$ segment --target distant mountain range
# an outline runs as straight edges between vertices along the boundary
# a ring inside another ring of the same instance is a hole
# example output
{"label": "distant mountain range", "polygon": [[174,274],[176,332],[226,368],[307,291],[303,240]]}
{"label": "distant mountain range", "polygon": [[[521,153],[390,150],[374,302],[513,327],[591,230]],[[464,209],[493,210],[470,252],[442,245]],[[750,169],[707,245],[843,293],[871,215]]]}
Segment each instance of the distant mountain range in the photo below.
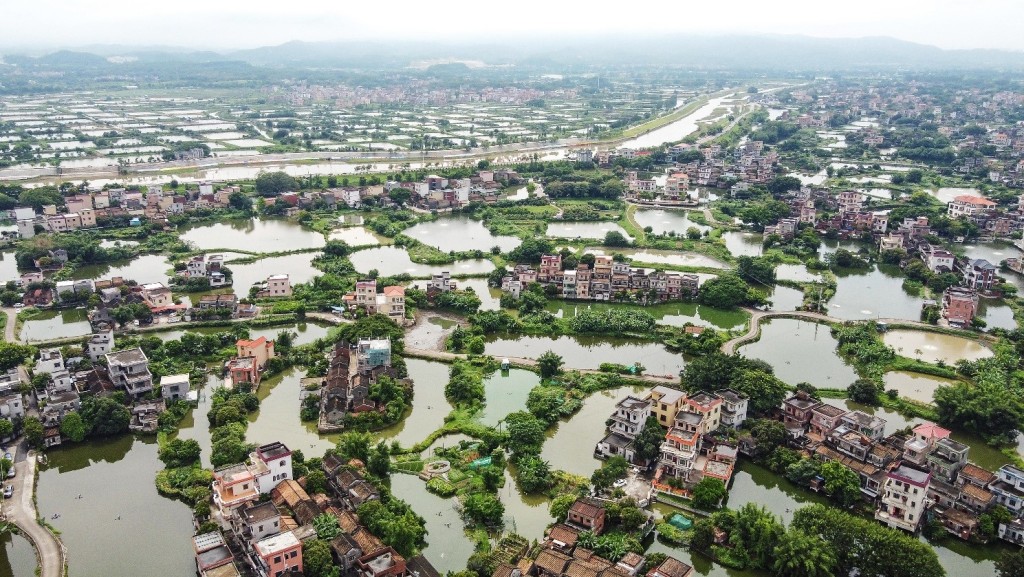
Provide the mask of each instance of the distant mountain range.
{"label": "distant mountain range", "polygon": [[281,45],[219,53],[160,46],[137,48],[113,45],[90,46],[78,51],[63,50],[36,57],[9,53],[2,58],[6,64],[50,68],[70,67],[113,70],[128,63],[150,66],[172,63],[243,63],[258,67],[362,70],[407,68],[412,62],[432,59],[481,60],[490,65],[507,65],[556,70],[605,65],[660,66],[713,69],[808,70],[826,71],[877,68],[902,69],[1024,69],[1024,52],[993,50],[950,50],[884,37],[845,39],[779,35],[742,35],[720,36],[671,35],[639,37],[575,37],[536,39],[525,38],[514,43],[464,44],[437,42],[367,41],[323,42],[292,41]]}

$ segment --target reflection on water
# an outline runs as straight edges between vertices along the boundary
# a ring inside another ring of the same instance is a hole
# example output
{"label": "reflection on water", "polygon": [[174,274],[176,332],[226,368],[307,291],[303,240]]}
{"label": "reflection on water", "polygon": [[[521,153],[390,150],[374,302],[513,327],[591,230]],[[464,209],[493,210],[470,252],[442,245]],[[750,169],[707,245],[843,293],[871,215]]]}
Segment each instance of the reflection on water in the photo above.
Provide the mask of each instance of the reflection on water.
{"label": "reflection on water", "polygon": [[818,387],[843,389],[858,378],[856,371],[839,356],[836,350],[838,343],[832,336],[828,325],[789,319],[773,319],[761,324],[761,335],[758,341],[743,346],[738,350],[742,355],[763,360],[772,365],[776,376],[790,385],[806,382]]}
{"label": "reflection on water", "polygon": [[218,249],[231,249],[255,252],[273,252],[303,248],[320,248],[326,243],[322,234],[304,229],[296,223],[284,220],[241,219],[206,225],[183,227],[182,240],[192,243],[201,250]]}
{"label": "reflection on water", "polygon": [[993,352],[977,342],[969,339],[941,333],[901,329],[889,331],[883,334],[883,342],[896,350],[897,354],[907,357],[919,359],[930,363],[943,362],[951,365],[962,359],[972,361],[993,356]]}
{"label": "reflection on water", "polygon": [[478,250],[488,251],[495,246],[499,246],[502,252],[507,252],[519,246],[522,242],[518,237],[494,235],[484,226],[482,222],[465,216],[445,216],[434,221],[417,224],[402,233],[427,245],[437,248],[443,252],[455,251]]}

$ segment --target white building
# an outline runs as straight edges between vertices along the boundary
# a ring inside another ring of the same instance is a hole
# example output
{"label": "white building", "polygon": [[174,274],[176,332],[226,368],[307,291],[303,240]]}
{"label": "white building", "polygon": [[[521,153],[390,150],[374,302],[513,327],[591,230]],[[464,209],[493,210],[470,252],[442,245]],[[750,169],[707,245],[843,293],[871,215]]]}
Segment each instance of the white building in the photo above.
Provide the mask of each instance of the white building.
{"label": "white building", "polygon": [[900,463],[888,472],[882,487],[884,491],[881,495],[881,502],[875,513],[875,519],[890,527],[904,530],[913,533],[917,531],[923,518],[926,505],[926,497],[931,478],[931,473],[907,463]]}
{"label": "white building", "polygon": [[95,333],[91,337],[87,344],[86,351],[90,359],[94,362],[112,351],[115,343],[114,335],[112,329]]}
{"label": "white building", "polygon": [[169,375],[162,377],[160,381],[161,395],[163,398],[171,401],[185,399],[190,389],[189,374],[177,374],[175,375]]}
{"label": "white building", "polygon": [[152,375],[149,370],[148,359],[140,348],[136,347],[131,349],[106,354],[109,375],[114,385],[120,388],[124,388],[131,397],[136,399],[152,391],[153,387]]}

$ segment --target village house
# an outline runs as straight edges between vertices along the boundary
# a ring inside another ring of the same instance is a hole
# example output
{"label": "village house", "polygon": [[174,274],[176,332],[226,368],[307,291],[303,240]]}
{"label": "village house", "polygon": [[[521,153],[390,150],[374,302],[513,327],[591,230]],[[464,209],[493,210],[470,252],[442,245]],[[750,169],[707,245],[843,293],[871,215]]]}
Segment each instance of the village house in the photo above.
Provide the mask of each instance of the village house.
{"label": "village house", "polygon": [[982,197],[970,195],[963,195],[955,197],[948,205],[947,215],[953,220],[962,216],[969,217],[973,217],[984,211],[994,208],[998,203]]}
{"label": "village house", "polygon": [[977,291],[970,288],[953,286],[944,290],[942,300],[942,315],[952,326],[969,326],[978,312],[979,298]]}
{"label": "village house", "polygon": [[160,383],[161,395],[165,400],[172,401],[182,400],[186,398],[190,389],[189,374],[176,374],[174,375],[168,375],[161,378]]}
{"label": "village house", "polygon": [[584,499],[577,499],[570,507],[567,516],[566,523],[570,526],[583,531],[589,531],[599,536],[604,530],[606,513],[604,507],[591,501]]}
{"label": "village house", "polygon": [[805,391],[798,391],[796,394],[785,400],[783,406],[784,420],[786,427],[792,435],[797,430],[800,435],[806,430],[811,420],[814,408],[822,403],[812,398]]}
{"label": "village house", "polygon": [[255,359],[258,368],[262,370],[266,365],[268,360],[275,357],[274,341],[262,336],[253,340],[239,339],[236,343],[236,357],[251,357]]}
{"label": "village house", "polygon": [[658,565],[650,570],[645,577],[691,577],[694,573],[694,568],[672,557],[668,557]]}
{"label": "village house", "polygon": [[924,516],[926,505],[926,496],[931,479],[931,472],[902,461],[892,467],[887,473],[879,505],[875,513],[875,519],[890,527],[916,533]]}
{"label": "village house", "polygon": [[251,545],[265,538],[281,532],[281,515],[276,506],[270,501],[247,503],[239,508],[231,519],[232,531],[239,540]]}
{"label": "village house", "polygon": [[153,390],[152,375],[149,370],[148,359],[139,347],[105,354],[110,379],[115,387],[123,388],[131,398],[137,399]]}
{"label": "village house", "polygon": [[301,573],[303,568],[302,544],[291,531],[269,537],[257,542],[253,547],[255,554],[256,563],[254,568],[261,577],[279,577],[293,571]]}
{"label": "village house", "polygon": [[285,274],[276,274],[268,277],[266,281],[261,285],[257,293],[257,298],[279,298],[290,297],[293,295],[289,275]]}
{"label": "village house", "polygon": [[679,411],[686,399],[686,394],[684,391],[660,385],[653,388],[649,391],[645,400],[650,400],[651,412],[657,419],[660,425],[666,427],[670,427],[675,420],[676,413]]}
{"label": "village house", "polygon": [[97,360],[113,350],[115,341],[112,329],[108,329],[97,332],[91,335],[86,345],[86,353],[89,357],[91,361],[96,362]]}
{"label": "village house", "polygon": [[995,284],[997,268],[988,261],[984,259],[963,259],[965,261],[957,263],[963,276],[963,281],[965,286],[976,290],[986,290],[991,288]]}
{"label": "village house", "polygon": [[632,446],[633,442],[644,428],[647,419],[651,413],[650,408],[652,403],[632,396],[628,396],[616,404],[615,409],[610,418],[611,423],[608,427],[608,434],[595,446],[595,457],[606,458],[613,456],[621,456],[631,463],[635,462],[636,456]]}

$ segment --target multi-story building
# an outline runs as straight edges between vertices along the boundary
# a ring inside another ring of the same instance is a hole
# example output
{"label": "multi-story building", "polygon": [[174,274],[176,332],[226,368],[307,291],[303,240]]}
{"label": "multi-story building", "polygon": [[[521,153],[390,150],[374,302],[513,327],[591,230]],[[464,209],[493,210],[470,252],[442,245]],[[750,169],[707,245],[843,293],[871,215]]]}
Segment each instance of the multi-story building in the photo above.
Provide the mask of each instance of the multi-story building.
{"label": "multi-story building", "polygon": [[719,389],[713,394],[722,401],[721,410],[721,425],[733,428],[739,428],[746,419],[747,414],[748,398],[743,394],[731,389]]}
{"label": "multi-story building", "polygon": [[891,527],[915,533],[923,519],[926,506],[926,497],[932,474],[926,470],[905,462],[901,462],[889,469],[884,483],[879,506],[875,513],[875,519]]}
{"label": "multi-story building", "polygon": [[938,441],[949,437],[952,432],[933,423],[926,422],[913,428],[913,436],[904,443],[902,459],[920,466],[926,466],[926,459]]}
{"label": "multi-story building", "polygon": [[814,399],[804,391],[798,391],[796,394],[785,400],[783,406],[784,420],[785,424],[788,429],[794,429],[798,428],[805,432],[810,422],[813,409],[822,403]]}
{"label": "multi-story building", "polygon": [[968,288],[972,288],[978,290],[986,290],[991,288],[995,284],[997,268],[988,261],[984,259],[969,259],[962,264],[961,271],[963,275],[964,283]]}
{"label": "multi-story building", "polygon": [[884,419],[860,411],[856,411],[847,412],[840,416],[840,423],[843,424],[874,441],[880,441],[884,435],[884,430],[886,422]]}
{"label": "multi-story building", "polygon": [[955,197],[948,205],[947,216],[954,219],[963,216],[972,217],[983,211],[989,210],[995,207],[997,203],[986,198],[970,195],[963,195]]}
{"label": "multi-story building", "polygon": [[994,495],[996,503],[1003,506],[1016,515],[1020,514],[1024,507],[1024,470],[1008,464],[1002,466],[996,473],[997,480],[989,485],[989,491]]}
{"label": "multi-story building", "polygon": [[110,378],[116,387],[123,388],[131,398],[137,399],[153,390],[152,376],[148,366],[148,359],[141,348],[137,347],[105,354]]}
{"label": "multi-story building", "polygon": [[240,339],[236,343],[236,357],[251,357],[255,358],[258,368],[263,369],[270,358],[275,358],[274,341],[262,336],[253,340]]}
{"label": "multi-story building", "polygon": [[932,450],[926,457],[927,466],[932,473],[933,478],[951,484],[956,478],[960,470],[967,464],[969,447],[950,438],[945,438],[936,442]]}
{"label": "multi-story building", "polygon": [[646,398],[651,404],[651,412],[657,419],[659,424],[665,427],[669,427],[674,423],[676,414],[680,410],[687,397],[686,392],[676,389],[660,385],[651,389]]}
{"label": "multi-story building", "polygon": [[292,296],[292,288],[289,275],[285,274],[276,274],[268,277],[266,281],[258,292],[257,296],[261,298],[268,298],[288,297]]}
{"label": "multi-story building", "polygon": [[721,424],[722,406],[722,399],[713,394],[701,392],[687,398],[682,406],[682,410],[699,416],[701,420],[700,433],[704,434],[718,429]]}
{"label": "multi-story building", "polygon": [[978,311],[979,299],[977,291],[971,288],[961,287],[949,287],[943,292],[942,305],[942,316],[948,320],[951,325],[965,326],[971,323]]}
{"label": "multi-story building", "polygon": [[651,413],[651,402],[633,396],[629,396],[615,404],[615,410],[611,415],[607,435],[595,446],[595,455],[602,458],[614,456],[623,456],[627,461],[634,462],[636,457],[632,447],[632,443],[644,428],[647,420]]}
{"label": "multi-story building", "polygon": [[113,331],[112,329],[109,329],[92,334],[86,346],[86,352],[90,359],[94,362],[113,350],[115,342]]}
{"label": "multi-story building", "polygon": [[265,538],[257,542],[253,547],[257,561],[257,570],[261,577],[279,577],[296,572],[301,573],[303,568],[302,544],[291,531]]}
{"label": "multi-story building", "polygon": [[839,425],[841,417],[846,414],[847,410],[828,404],[823,403],[812,408],[809,426],[809,432],[819,436],[824,437]]}
{"label": "multi-story building", "polygon": [[261,503],[248,503],[240,507],[231,520],[232,530],[239,540],[251,545],[265,538],[280,532],[282,527],[281,522],[281,516],[273,502],[266,501]]}

